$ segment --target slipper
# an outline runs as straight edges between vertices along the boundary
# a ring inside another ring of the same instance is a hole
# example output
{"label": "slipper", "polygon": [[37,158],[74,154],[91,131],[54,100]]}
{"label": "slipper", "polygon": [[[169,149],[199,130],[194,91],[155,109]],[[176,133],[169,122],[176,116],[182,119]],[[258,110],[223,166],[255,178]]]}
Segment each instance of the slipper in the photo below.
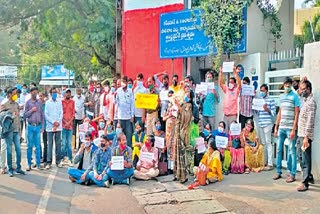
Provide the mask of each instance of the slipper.
{"label": "slipper", "polygon": [[291,176],[287,178],[286,181],[287,183],[291,183],[295,181],[296,181],[295,177]]}
{"label": "slipper", "polygon": [[247,168],[244,173],[247,174],[251,173],[250,172],[250,169]]}
{"label": "slipper", "polygon": [[304,192],[308,190],[308,186],[307,188],[304,184],[301,184],[297,189],[298,192]]}
{"label": "slipper", "polygon": [[277,180],[281,178],[282,178],[281,174],[278,174],[274,176],[273,179],[273,180]]}

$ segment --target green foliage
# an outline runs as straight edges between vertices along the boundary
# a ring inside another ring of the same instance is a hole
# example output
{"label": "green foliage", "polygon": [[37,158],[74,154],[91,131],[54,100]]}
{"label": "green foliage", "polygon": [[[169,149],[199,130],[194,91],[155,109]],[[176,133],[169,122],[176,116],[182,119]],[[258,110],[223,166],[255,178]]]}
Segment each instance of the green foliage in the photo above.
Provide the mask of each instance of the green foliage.
{"label": "green foliage", "polygon": [[306,4],[311,3],[312,7],[320,7],[320,0],[305,0],[304,3]]}
{"label": "green foliage", "polygon": [[215,64],[216,68],[220,67],[223,53],[227,53],[229,55],[232,53],[242,35],[241,34],[242,27],[246,23],[243,19],[243,11],[245,7],[249,6],[252,2],[252,0],[223,0],[225,1],[217,0],[203,0],[200,7],[204,10],[202,17],[202,27],[204,28],[207,35],[213,38],[214,44],[216,45],[218,54],[215,57]]}
{"label": "green foliage", "polygon": [[13,29],[11,30],[4,30],[0,31],[0,65],[4,65],[9,64],[19,63],[19,49],[16,31]]}

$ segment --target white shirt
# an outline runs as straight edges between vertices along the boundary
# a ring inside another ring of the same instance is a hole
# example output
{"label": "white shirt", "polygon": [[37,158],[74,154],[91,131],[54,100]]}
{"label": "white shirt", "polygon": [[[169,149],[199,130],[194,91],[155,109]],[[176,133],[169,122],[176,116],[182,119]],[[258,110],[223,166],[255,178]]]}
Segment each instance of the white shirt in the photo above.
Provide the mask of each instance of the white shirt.
{"label": "white shirt", "polygon": [[128,120],[134,117],[134,97],[132,91],[127,89],[128,90],[124,91],[123,88],[119,88],[117,91],[115,103],[118,105],[118,119],[121,120]]}
{"label": "white shirt", "polygon": [[104,103],[104,97],[107,101],[108,97],[108,94],[103,93],[102,95],[101,93],[100,100],[100,111],[99,109],[100,114],[103,114],[104,115],[104,119],[107,120],[108,120],[108,116],[109,106],[111,104],[109,104],[105,106]]}
{"label": "white shirt", "polygon": [[163,117],[167,108],[168,108],[169,101],[168,92],[170,91],[169,87],[168,89],[163,88],[160,93],[159,96],[160,96],[161,106],[161,117]]}
{"label": "white shirt", "polygon": [[81,94],[79,98],[78,95],[74,96],[73,98],[75,105],[75,109],[76,113],[75,114],[75,119],[78,120],[82,120],[84,115],[84,100],[86,98],[82,95]]}
{"label": "white shirt", "polygon": [[[139,88],[139,86],[135,88],[134,91],[134,99],[136,99],[136,94],[141,93],[141,94],[145,94],[147,91],[147,90],[144,86],[140,86]],[[137,108],[135,108],[134,111],[135,116],[138,117],[142,117],[143,113],[143,109]]]}
{"label": "white shirt", "polygon": [[46,128],[47,133],[48,132],[52,132],[54,122],[58,122],[59,124],[59,128],[58,126],[57,131],[61,131],[62,129],[62,125],[63,111],[62,102],[59,100],[54,101],[51,99],[47,101],[46,100],[45,109]]}

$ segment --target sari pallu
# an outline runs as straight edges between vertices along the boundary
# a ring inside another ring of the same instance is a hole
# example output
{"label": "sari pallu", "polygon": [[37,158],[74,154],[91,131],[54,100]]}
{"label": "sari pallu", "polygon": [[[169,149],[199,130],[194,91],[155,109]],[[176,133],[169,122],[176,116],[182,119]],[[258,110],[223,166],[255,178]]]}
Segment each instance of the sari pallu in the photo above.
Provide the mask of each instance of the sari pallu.
{"label": "sari pallu", "polygon": [[174,164],[176,153],[176,147],[174,137],[175,132],[175,128],[176,118],[175,117],[171,117],[166,120],[166,127],[165,140],[167,149],[168,167],[169,169],[173,170],[174,168]]}
{"label": "sari pallu", "polygon": [[230,149],[231,157],[232,157],[231,164],[231,173],[236,174],[243,174],[245,170],[244,154],[244,150],[243,148],[235,149],[231,147]]}

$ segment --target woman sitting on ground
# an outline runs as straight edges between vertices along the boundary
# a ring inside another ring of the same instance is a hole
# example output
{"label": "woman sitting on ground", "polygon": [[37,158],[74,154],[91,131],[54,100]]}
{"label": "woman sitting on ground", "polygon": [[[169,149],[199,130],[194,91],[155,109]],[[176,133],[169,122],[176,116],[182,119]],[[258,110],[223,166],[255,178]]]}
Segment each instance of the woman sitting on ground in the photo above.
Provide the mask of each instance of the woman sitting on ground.
{"label": "woman sitting on ground", "polygon": [[245,173],[247,174],[251,171],[255,172],[259,172],[263,170],[264,168],[264,150],[263,145],[259,143],[259,139],[258,139],[256,131],[254,128],[254,122],[252,119],[248,119],[244,128],[241,133],[240,138],[242,144],[245,145],[245,164],[246,168]]}
{"label": "woman sitting on ground", "polygon": [[141,121],[137,121],[135,125],[135,132],[132,137],[133,152],[132,153],[133,167],[136,167],[137,162],[139,161],[140,151],[140,150],[146,141],[147,140],[147,136],[142,130],[142,123]]}
{"label": "woman sitting on ground", "polygon": [[[241,143],[240,139],[240,135],[231,135],[231,131],[229,134],[229,148],[231,156],[231,173],[236,174],[243,174],[245,169],[244,156],[244,147],[245,145],[243,140]],[[237,124],[237,121],[233,121],[231,124]]]}

